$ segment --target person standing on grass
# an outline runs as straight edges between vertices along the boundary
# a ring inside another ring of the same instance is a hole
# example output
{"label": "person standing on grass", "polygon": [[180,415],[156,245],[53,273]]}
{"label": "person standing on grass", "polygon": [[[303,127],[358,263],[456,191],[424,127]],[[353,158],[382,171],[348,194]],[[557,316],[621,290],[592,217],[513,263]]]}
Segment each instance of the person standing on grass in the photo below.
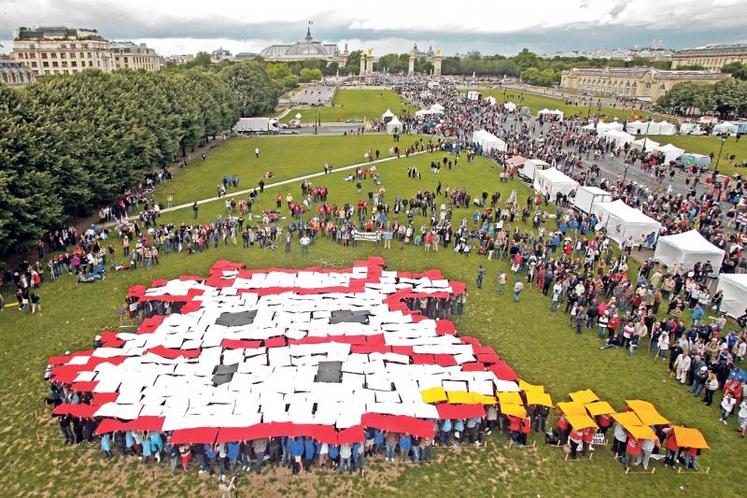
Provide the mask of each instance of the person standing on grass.
{"label": "person standing on grass", "polygon": [[498,283],[497,290],[499,295],[503,295],[505,292],[505,288],[507,281],[507,275],[506,273],[502,271],[498,276]]}
{"label": "person standing on grass", "polygon": [[738,427],[737,431],[741,433],[741,437],[744,438],[747,433],[747,398],[743,398],[739,405],[739,409],[737,413],[738,421]]}
{"label": "person standing on grass", "polygon": [[255,158],[257,158],[258,159],[260,155],[260,150],[257,146],[254,151],[255,153]]}
{"label": "person standing on grass", "polygon": [[479,267],[476,279],[476,284],[478,289],[481,289],[485,273],[485,269],[484,269],[483,265],[479,265]]}
{"label": "person standing on grass", "polygon": [[515,302],[519,302],[520,300],[520,295],[524,288],[524,286],[522,282],[517,280],[518,281],[514,284],[513,291],[513,298]]}
{"label": "person standing on grass", "polygon": [[724,395],[720,405],[721,409],[721,414],[720,421],[726,425],[728,417],[730,416],[735,406],[737,401],[733,394],[727,391]]}
{"label": "person standing on grass", "polygon": [[308,250],[310,243],[310,238],[305,234],[301,237],[300,242],[302,249],[302,254],[308,254]]}
{"label": "person standing on grass", "polygon": [[705,384],[705,392],[704,401],[707,406],[711,406],[713,401],[713,397],[715,392],[719,387],[719,383],[715,373],[711,372],[710,371],[708,379]]}
{"label": "person standing on grass", "polygon": [[[198,212],[199,210],[198,203],[195,201],[192,206],[193,214],[193,219],[195,219],[195,221],[198,217]],[[126,253],[125,256],[127,255]]]}

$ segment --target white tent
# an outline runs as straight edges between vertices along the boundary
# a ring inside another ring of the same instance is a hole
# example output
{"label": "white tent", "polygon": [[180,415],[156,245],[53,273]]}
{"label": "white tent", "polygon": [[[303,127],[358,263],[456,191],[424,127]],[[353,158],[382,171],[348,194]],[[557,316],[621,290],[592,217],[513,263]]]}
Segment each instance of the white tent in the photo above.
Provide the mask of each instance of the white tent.
{"label": "white tent", "polygon": [[700,127],[699,123],[682,123],[679,128],[679,134],[684,135],[699,135],[704,134]]}
{"label": "white tent", "polygon": [[388,119],[394,118],[395,116],[395,114],[389,109],[388,109],[382,114],[382,118],[386,121]]}
{"label": "white tent", "polygon": [[430,108],[431,110],[438,113],[444,113],[442,112],[446,109],[445,108],[443,105],[436,103],[435,103],[430,106]]}
{"label": "white tent", "polygon": [[666,145],[658,147],[655,151],[662,153],[664,156],[664,164],[669,164],[670,162],[675,160],[685,152],[685,150],[677,147],[670,143]]}
{"label": "white tent", "polygon": [[552,110],[550,110],[546,108],[543,109],[538,112],[538,116],[547,115],[551,115],[555,117],[560,121],[564,120],[563,119],[564,113],[558,109]]}
{"label": "white tent", "polygon": [[733,136],[737,134],[738,129],[738,125],[726,121],[717,124],[713,127],[712,134],[714,135],[718,135],[726,133]]}
{"label": "white tent", "polygon": [[510,112],[514,112],[518,109],[517,108],[516,104],[513,103],[509,101],[509,102],[504,103],[503,108]]}
{"label": "white tent", "polygon": [[524,163],[523,167],[519,172],[520,175],[532,181],[534,180],[535,174],[536,171],[543,170],[551,166],[547,163],[538,159],[527,159]]}
{"label": "white tent", "polygon": [[533,180],[533,189],[543,195],[548,194],[552,200],[559,193],[568,195],[580,185],[574,180],[552,166],[548,169],[536,171]]}
{"label": "white tent", "polygon": [[735,318],[744,314],[747,307],[747,274],[720,274],[717,289],[723,291],[723,298],[720,310]]}
{"label": "white tent", "polygon": [[575,196],[573,200],[573,204],[576,208],[585,213],[590,213],[594,204],[601,202],[610,202],[612,198],[611,194],[608,192],[599,188],[591,186],[578,186]]}
{"label": "white tent", "polygon": [[429,108],[420,110],[415,113],[416,117],[427,115],[438,114],[442,114],[444,110],[443,106],[441,106],[438,104],[434,104]]}
{"label": "white tent", "polygon": [[505,142],[494,135],[484,130],[479,130],[473,133],[472,141],[480,145],[485,152],[489,152],[496,149],[503,152],[508,148]]}
{"label": "white tent", "polygon": [[604,203],[595,203],[592,210],[599,221],[596,229],[606,228],[608,237],[614,241],[621,245],[624,240],[632,237],[633,242],[637,243],[642,240],[649,234],[655,232],[657,235],[661,228],[661,224],[657,221],[649,217],[639,210],[629,206],[619,199],[615,201]]}
{"label": "white tent", "polygon": [[395,116],[390,119],[386,125],[386,130],[388,134],[394,134],[402,132],[402,124],[400,120]]}
{"label": "white tent", "polygon": [[669,266],[680,264],[683,269],[691,269],[698,262],[710,261],[715,273],[718,274],[724,257],[725,251],[712,244],[695,229],[690,231],[668,236],[659,237],[653,259]]}
{"label": "white tent", "polygon": [[643,150],[645,146],[645,152],[649,152],[654,150],[659,147],[660,144],[648,138],[644,138],[633,141],[630,145],[636,149]]}
{"label": "white tent", "polygon": [[495,97],[491,96],[488,96],[486,100],[491,105],[496,105],[496,101]]}
{"label": "white tent", "polygon": [[626,124],[625,129],[626,132],[634,135],[640,133],[641,126],[645,124],[639,120],[635,120]]}
{"label": "white tent", "polygon": [[472,91],[472,90],[467,92],[467,99],[475,101],[479,99],[480,97],[480,93],[476,91]]}
{"label": "white tent", "polygon": [[[595,127],[592,123],[592,129],[596,128],[597,132],[612,130],[623,131],[623,124],[618,122],[597,122]],[[583,128],[588,129],[587,126]]]}
{"label": "white tent", "polygon": [[666,121],[662,121],[656,124],[660,127],[658,133],[660,135],[675,135],[677,130],[677,126],[673,124]]}
{"label": "white tent", "polygon": [[622,131],[616,130],[608,130],[600,133],[599,135],[605,138],[613,140],[615,143],[616,147],[621,148],[627,143],[633,142],[636,138],[634,136]]}

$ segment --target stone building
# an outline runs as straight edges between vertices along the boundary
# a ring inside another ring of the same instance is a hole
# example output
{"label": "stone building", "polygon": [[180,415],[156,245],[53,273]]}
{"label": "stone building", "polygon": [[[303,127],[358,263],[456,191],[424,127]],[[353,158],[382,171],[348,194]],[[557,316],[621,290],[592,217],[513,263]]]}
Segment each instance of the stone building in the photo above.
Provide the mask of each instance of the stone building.
{"label": "stone building", "polygon": [[732,62],[740,62],[747,65],[747,43],[741,43],[739,44],[713,44],[691,49],[684,50],[676,52],[672,55],[672,68],[675,69],[679,67],[695,65],[700,65],[707,69],[715,71],[720,71],[723,66]]}
{"label": "stone building", "polygon": [[145,69],[156,72],[160,67],[160,58],[154,51],[143,44],[137,45],[131,42],[111,42],[103,38],[96,30],[79,28],[53,27],[26,28],[21,27],[14,36],[12,58],[28,67],[35,76],[48,76],[77,73],[85,69],[97,69],[107,72],[120,68]]}
{"label": "stone building", "polygon": [[11,59],[6,56],[0,56],[0,79],[5,84],[9,86],[20,86],[31,82],[35,79],[33,73],[30,68],[19,62]]}
{"label": "stone building", "polygon": [[713,84],[731,75],[710,71],[687,71],[660,70],[653,68],[575,68],[561,72],[561,88],[567,88],[602,96],[614,96],[625,97],[647,101],[655,101],[669,91],[674,84],[685,81],[698,83]]}
{"label": "stone building", "polygon": [[322,59],[329,63],[336,62],[343,66],[346,63],[348,55],[347,45],[344,51],[340,52],[336,44],[325,43],[313,39],[309,26],[305,38],[293,44],[276,44],[265,48],[260,54],[266,61],[283,62],[290,62],[301,61],[311,59]]}

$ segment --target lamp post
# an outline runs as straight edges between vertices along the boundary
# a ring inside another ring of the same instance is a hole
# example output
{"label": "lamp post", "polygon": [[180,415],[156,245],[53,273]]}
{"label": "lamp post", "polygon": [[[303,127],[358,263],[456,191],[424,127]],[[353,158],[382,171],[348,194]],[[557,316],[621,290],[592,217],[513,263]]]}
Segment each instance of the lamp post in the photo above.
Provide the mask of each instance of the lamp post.
{"label": "lamp post", "polygon": [[728,136],[729,135],[725,133],[721,135],[720,136],[721,144],[719,150],[718,156],[717,157],[717,161],[714,168],[714,173],[717,173],[724,145],[726,143]]}

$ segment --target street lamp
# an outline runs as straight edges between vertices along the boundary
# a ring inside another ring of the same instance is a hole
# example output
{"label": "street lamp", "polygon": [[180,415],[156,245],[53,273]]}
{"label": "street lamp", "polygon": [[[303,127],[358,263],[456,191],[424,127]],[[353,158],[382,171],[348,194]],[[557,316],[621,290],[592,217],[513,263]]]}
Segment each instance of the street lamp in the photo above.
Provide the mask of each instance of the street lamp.
{"label": "street lamp", "polygon": [[723,149],[725,143],[726,143],[728,136],[729,135],[725,133],[720,135],[721,144],[720,146],[716,164],[714,170],[715,173],[718,172],[719,162],[720,164],[720,159]]}

